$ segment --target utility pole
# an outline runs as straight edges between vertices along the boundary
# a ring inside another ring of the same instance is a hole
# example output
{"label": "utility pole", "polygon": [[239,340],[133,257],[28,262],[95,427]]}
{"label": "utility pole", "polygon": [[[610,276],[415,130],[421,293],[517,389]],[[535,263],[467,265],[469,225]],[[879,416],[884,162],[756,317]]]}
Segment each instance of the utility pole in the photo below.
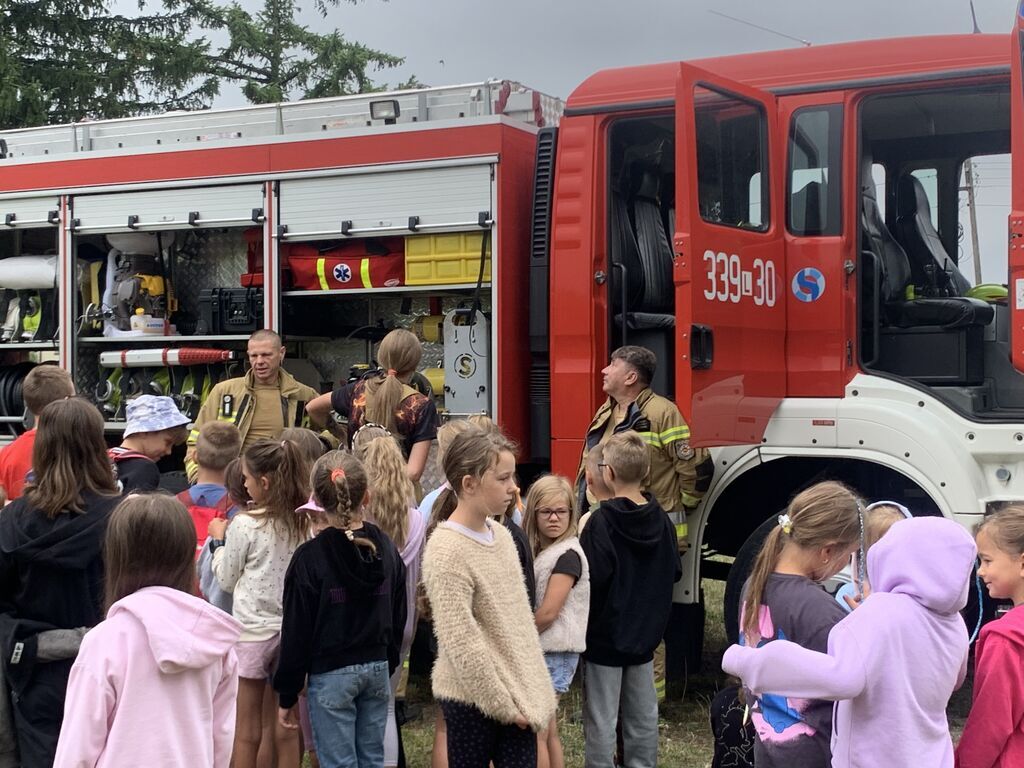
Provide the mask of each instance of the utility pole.
{"label": "utility pole", "polygon": [[964,166],[965,182],[965,189],[967,193],[970,219],[972,253],[973,257],[975,285],[979,285],[982,281],[981,270],[975,201],[975,191],[973,167],[973,160],[968,159]]}

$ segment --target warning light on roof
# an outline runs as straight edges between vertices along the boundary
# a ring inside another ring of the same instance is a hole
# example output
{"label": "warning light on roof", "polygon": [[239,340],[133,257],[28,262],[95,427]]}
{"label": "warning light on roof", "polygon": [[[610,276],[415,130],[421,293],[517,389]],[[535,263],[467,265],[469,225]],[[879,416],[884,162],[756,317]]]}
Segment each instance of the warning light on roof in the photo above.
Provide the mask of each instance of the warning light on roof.
{"label": "warning light on roof", "polygon": [[387,124],[395,124],[400,112],[399,104],[397,100],[391,99],[391,100],[370,101],[370,115],[372,120],[382,120]]}

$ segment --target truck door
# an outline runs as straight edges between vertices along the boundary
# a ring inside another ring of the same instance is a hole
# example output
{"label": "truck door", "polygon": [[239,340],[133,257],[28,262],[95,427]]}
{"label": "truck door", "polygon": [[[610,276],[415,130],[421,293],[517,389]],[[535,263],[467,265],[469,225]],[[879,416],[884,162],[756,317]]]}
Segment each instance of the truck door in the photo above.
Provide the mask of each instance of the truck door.
{"label": "truck door", "polygon": [[[768,420],[785,394],[786,277],[781,212],[782,151],[777,136],[775,97],[686,64],[681,64],[677,95],[676,221],[674,237],[674,269],[676,328],[676,402],[690,425],[693,445],[760,444]],[[794,279],[794,291],[811,294],[818,289],[814,274]]]}
{"label": "truck door", "polygon": [[1008,270],[1008,285],[1011,316],[1010,329],[1011,362],[1018,371],[1024,372],[1024,101],[1022,69],[1024,69],[1024,0],[1018,6],[1012,42],[1011,81],[1011,153],[1012,173],[1011,210],[1009,219]]}

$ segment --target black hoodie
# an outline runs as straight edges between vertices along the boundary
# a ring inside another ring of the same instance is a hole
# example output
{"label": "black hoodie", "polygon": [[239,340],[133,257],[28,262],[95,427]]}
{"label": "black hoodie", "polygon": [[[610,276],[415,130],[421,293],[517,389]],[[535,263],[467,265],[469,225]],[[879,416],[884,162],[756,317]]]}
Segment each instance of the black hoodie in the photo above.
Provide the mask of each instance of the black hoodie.
{"label": "black hoodie", "polygon": [[285,576],[280,658],[273,682],[282,709],[294,706],[308,674],[324,673],[348,666],[378,661],[388,661],[389,676],[398,665],[401,641],[407,615],[405,565],[391,540],[376,526],[366,522],[353,534],[371,541],[376,545],[376,555],[348,540],[346,533],[338,528],[327,528],[296,550]]}
{"label": "black hoodie", "polygon": [[30,673],[35,653],[35,635],[43,630],[91,627],[103,619],[103,564],[101,552],[110,513],[121,500],[119,496],[104,497],[86,493],[82,513],[64,512],[52,518],[29,504],[27,497],[22,496],[3,509],[0,515],[0,638],[5,659],[11,660],[14,642],[25,640],[18,664],[9,664],[8,669],[16,688],[20,672]]}
{"label": "black hoodie", "polygon": [[682,576],[675,529],[658,503],[652,499],[642,506],[624,498],[615,498],[601,503],[579,538],[590,568],[591,597],[584,658],[599,665],[618,667],[644,664],[652,660],[654,651],[663,637],[671,610],[673,585]]}

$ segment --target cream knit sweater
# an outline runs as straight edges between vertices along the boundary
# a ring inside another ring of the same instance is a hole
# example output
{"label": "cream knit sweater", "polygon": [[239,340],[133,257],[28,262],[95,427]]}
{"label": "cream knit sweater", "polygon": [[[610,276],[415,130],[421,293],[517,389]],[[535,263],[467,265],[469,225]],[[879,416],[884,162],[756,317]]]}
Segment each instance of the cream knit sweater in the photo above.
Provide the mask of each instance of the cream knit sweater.
{"label": "cream knit sweater", "polygon": [[521,712],[536,731],[547,725],[556,708],[556,697],[543,657],[513,538],[501,525],[493,524],[494,543],[485,545],[453,529],[438,526],[427,543],[422,567],[423,579],[432,609],[434,628],[438,641],[438,653],[432,676],[433,697],[473,705],[485,715],[503,723],[512,723]]}

